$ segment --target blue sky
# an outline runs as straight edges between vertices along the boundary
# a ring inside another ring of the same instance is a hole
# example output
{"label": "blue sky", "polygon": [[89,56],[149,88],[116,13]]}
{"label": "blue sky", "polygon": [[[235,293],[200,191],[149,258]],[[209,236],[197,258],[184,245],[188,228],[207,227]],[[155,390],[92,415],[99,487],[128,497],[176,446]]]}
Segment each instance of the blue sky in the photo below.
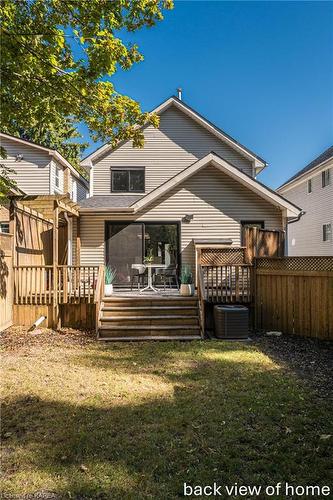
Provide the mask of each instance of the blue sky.
{"label": "blue sky", "polygon": [[[131,41],[135,40],[146,59],[126,72],[118,72],[112,80],[118,91],[126,94],[139,101],[144,110],[150,110],[174,93],[178,86],[183,87],[183,100],[214,123],[267,161],[270,165],[258,178],[274,189],[333,143],[333,2],[233,2],[211,1],[176,1],[174,10],[165,13],[165,19],[153,28],[140,31],[131,36]],[[84,127],[79,127],[91,145],[85,153],[93,151],[98,145],[89,140]]]}

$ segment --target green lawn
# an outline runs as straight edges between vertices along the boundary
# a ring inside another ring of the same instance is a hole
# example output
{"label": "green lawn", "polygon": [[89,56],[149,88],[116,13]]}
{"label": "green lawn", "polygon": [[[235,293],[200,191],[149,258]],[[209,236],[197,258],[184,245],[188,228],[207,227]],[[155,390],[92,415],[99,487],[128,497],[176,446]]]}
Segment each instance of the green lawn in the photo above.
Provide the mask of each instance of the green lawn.
{"label": "green lawn", "polygon": [[294,375],[268,357],[252,344],[213,342],[181,342],[114,344],[105,345],[53,335],[51,342],[46,341],[49,333],[6,349],[2,357],[3,403],[3,459],[4,475],[2,492],[22,498],[24,494],[45,491],[56,492],[60,498],[171,499],[183,496],[183,483],[210,484],[215,481],[220,484],[266,485],[286,481],[295,485],[332,484],[332,404],[317,396]]}

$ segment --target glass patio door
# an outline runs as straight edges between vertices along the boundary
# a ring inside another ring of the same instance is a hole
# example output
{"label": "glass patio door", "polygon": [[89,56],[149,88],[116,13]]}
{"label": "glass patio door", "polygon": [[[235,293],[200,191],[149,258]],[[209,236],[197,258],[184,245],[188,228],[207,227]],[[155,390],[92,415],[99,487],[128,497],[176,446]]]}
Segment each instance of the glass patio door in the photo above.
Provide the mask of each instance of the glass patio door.
{"label": "glass patio door", "polygon": [[143,260],[143,224],[139,223],[109,223],[106,227],[106,264],[115,268],[117,273],[115,283],[117,285],[129,286],[131,278],[131,270],[132,264],[142,264]]}

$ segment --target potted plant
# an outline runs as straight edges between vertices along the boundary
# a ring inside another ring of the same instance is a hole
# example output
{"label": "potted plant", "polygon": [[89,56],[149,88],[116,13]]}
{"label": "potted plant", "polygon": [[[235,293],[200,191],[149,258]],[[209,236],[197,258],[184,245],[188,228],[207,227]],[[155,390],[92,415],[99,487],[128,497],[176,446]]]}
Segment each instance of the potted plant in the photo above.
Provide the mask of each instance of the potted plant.
{"label": "potted plant", "polygon": [[185,296],[193,296],[194,294],[194,290],[193,277],[191,267],[187,264],[186,264],[182,266],[181,273],[180,281],[181,281],[180,291],[180,295]]}
{"label": "potted plant", "polygon": [[153,253],[152,249],[149,249],[146,256],[144,258],[144,263],[147,264],[151,264],[153,262],[154,256],[153,258]]}
{"label": "potted plant", "polygon": [[110,266],[106,266],[105,269],[105,287],[104,292],[105,296],[109,296],[112,295],[113,291],[113,283],[116,277],[116,270]]}

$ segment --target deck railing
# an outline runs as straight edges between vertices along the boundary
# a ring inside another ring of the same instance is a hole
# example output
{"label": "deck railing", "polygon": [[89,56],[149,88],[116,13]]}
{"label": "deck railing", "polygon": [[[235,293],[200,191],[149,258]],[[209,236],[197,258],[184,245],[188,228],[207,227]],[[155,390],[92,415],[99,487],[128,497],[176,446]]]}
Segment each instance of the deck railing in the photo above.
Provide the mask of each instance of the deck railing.
{"label": "deck railing", "polygon": [[93,303],[97,283],[98,271],[98,266],[58,266],[57,270],[58,274],[58,303],[61,304],[72,303],[84,301],[89,303]]}
{"label": "deck railing", "polygon": [[[94,303],[98,274],[98,266],[58,266],[55,268],[52,266],[14,266],[14,304],[25,304],[48,305],[85,302],[90,303]],[[55,289],[54,271],[57,273],[57,288]]]}
{"label": "deck railing", "polygon": [[13,266],[14,276],[14,304],[28,304],[49,305],[53,303],[53,266]]}
{"label": "deck railing", "polygon": [[98,270],[98,275],[95,293],[94,301],[96,305],[96,322],[95,320],[96,328],[96,333],[98,333],[99,324],[100,320],[100,314],[101,300],[104,295],[105,273],[105,271],[104,266],[100,266]]}
{"label": "deck railing", "polygon": [[201,334],[203,338],[205,334],[205,288],[202,267],[198,264],[197,271],[197,293],[198,295],[199,313],[200,320]]}
{"label": "deck railing", "polygon": [[202,271],[203,286],[205,291],[205,300],[210,302],[233,303],[250,303],[252,299],[252,273],[253,265],[238,265],[211,266],[209,265],[200,266]]}

